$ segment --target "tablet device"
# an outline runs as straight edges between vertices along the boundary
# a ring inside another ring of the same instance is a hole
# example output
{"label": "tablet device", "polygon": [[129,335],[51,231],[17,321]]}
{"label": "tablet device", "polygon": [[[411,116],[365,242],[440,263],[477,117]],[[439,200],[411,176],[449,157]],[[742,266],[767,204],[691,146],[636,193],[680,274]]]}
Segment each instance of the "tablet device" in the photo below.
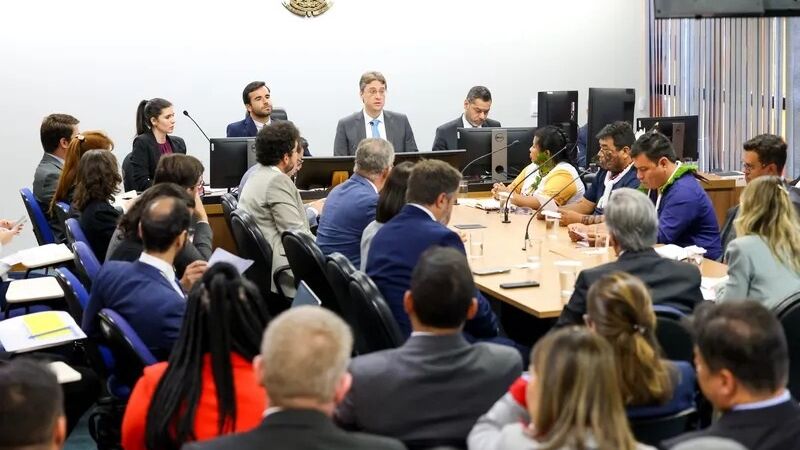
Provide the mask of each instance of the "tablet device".
{"label": "tablet device", "polygon": [[304,281],[300,281],[298,286],[297,291],[292,303],[291,307],[293,308],[299,306],[308,305],[317,306],[321,306],[321,301],[317,296]]}
{"label": "tablet device", "polygon": [[486,228],[486,226],[479,224],[457,224],[453,226],[455,227],[455,228],[463,230],[468,229],[479,229]]}

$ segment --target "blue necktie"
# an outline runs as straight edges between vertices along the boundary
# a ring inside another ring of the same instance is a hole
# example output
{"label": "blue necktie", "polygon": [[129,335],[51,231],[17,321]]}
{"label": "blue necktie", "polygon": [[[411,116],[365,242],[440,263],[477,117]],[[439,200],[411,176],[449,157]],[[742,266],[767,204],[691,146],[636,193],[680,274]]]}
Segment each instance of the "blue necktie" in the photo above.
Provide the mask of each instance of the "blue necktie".
{"label": "blue necktie", "polygon": [[379,129],[378,127],[381,121],[377,119],[375,119],[369,122],[371,126],[372,138],[381,138],[380,134]]}

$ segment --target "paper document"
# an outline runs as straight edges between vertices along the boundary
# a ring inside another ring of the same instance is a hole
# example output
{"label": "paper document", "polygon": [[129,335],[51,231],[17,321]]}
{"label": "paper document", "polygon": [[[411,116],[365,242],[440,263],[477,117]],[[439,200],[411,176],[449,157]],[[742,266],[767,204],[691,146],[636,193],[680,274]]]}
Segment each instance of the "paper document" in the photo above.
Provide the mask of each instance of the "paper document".
{"label": "paper document", "polygon": [[557,212],[558,210],[558,205],[555,200],[551,200],[550,196],[534,193],[533,196],[539,200],[540,205],[544,205],[544,209],[540,212],[546,211]]}
{"label": "paper document", "polygon": [[723,288],[729,277],[727,275],[722,277],[701,277],[701,292],[703,296],[704,300],[708,300],[713,301],[717,298],[719,291]]}
{"label": "paper document", "polygon": [[19,262],[29,268],[39,267],[71,260],[73,258],[73,254],[65,244],[46,244],[41,246],[31,248],[18,252]]}
{"label": "paper document", "polygon": [[211,256],[208,262],[208,266],[210,267],[219,262],[225,262],[234,266],[241,275],[255,262],[253,260],[245,259],[231,253],[223,249],[218,247]]}
{"label": "paper document", "polygon": [[468,198],[464,199],[460,198],[458,201],[459,205],[463,205],[469,207],[481,209],[489,211],[500,210],[502,206],[498,200],[492,199],[472,199]]}
{"label": "paper document", "polygon": [[56,361],[49,363],[49,368],[56,376],[59,384],[64,384],[73,382],[80,381],[82,377],[80,373],[65,363],[60,361]]}

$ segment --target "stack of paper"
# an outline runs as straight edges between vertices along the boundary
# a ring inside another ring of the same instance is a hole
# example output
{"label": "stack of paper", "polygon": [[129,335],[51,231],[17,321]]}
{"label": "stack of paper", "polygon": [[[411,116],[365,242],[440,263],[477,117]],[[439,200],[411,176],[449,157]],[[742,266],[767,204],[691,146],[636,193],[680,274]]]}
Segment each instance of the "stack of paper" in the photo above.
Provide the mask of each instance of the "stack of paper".
{"label": "stack of paper", "polygon": [[45,311],[3,320],[0,324],[0,343],[7,352],[26,352],[59,345],[80,339],[86,338],[86,336],[70,315],[64,311]]}
{"label": "stack of paper", "polygon": [[466,206],[485,210],[489,211],[500,210],[502,206],[498,200],[492,199],[472,199],[468,198],[462,199],[461,197],[458,201],[459,205],[463,205]]}

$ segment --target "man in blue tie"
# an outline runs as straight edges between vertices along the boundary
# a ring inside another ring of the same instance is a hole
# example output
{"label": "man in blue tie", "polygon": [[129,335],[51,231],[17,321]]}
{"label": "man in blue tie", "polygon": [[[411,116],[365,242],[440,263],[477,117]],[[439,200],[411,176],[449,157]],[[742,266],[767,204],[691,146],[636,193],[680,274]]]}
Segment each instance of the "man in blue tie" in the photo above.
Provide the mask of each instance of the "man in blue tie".
{"label": "man in blue tie", "polygon": [[359,111],[339,120],[334,143],[334,155],[354,155],[359,142],[368,137],[385,139],[392,143],[396,152],[414,152],[418,151],[414,136],[407,117],[403,114],[384,110],[387,87],[386,79],[380,72],[370,71],[362,74],[359,85],[361,99],[364,106],[363,110]]}

